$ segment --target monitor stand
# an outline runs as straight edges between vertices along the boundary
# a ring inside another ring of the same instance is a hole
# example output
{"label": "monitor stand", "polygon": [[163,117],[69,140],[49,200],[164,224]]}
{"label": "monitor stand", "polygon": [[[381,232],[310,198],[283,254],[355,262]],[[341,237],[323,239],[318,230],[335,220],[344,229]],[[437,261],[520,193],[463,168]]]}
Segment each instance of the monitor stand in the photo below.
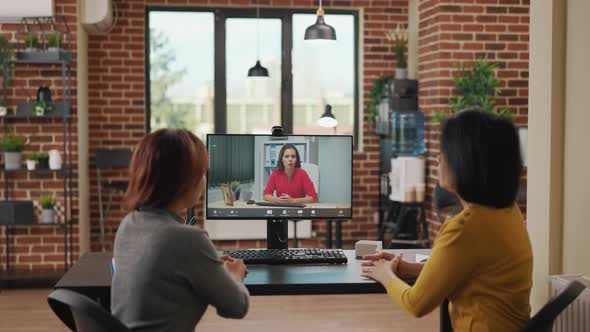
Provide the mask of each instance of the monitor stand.
{"label": "monitor stand", "polygon": [[267,249],[288,249],[288,220],[284,219],[267,219]]}

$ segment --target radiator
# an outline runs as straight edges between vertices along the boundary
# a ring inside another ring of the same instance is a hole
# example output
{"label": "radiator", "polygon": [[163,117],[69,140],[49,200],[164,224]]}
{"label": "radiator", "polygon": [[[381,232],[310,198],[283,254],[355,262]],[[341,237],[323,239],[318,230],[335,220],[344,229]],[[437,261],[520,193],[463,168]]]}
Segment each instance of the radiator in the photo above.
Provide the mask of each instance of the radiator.
{"label": "radiator", "polygon": [[553,328],[553,332],[590,332],[590,278],[579,275],[560,275],[556,276],[551,276],[548,278],[551,285],[552,294],[555,295],[566,286],[568,282],[575,279],[585,284],[587,288],[559,315],[555,321]]}

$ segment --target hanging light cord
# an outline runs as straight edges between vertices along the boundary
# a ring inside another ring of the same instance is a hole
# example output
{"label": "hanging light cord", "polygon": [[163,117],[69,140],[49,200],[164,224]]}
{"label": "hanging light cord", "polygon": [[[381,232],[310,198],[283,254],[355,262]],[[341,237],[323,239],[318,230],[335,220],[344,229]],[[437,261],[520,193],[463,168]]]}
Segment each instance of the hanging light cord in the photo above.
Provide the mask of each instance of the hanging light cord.
{"label": "hanging light cord", "polygon": [[257,60],[260,60],[260,40],[259,35],[260,37],[259,30],[259,23],[260,19],[259,10],[259,6],[257,6],[257,42]]}
{"label": "hanging light cord", "polygon": [[316,13],[317,16],[324,16],[324,11],[322,7],[322,0],[319,0],[319,6]]}

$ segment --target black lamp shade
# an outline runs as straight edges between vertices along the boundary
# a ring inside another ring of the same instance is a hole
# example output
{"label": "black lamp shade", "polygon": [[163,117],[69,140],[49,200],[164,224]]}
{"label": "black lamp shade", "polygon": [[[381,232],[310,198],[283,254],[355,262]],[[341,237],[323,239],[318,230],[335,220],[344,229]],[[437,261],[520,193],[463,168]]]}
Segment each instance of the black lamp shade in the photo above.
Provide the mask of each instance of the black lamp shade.
{"label": "black lamp shade", "polygon": [[314,40],[318,39],[329,40],[336,40],[336,33],[335,29],[331,26],[326,24],[324,20],[324,15],[318,15],[316,23],[310,26],[306,29],[304,39],[307,40]]}
{"label": "black lamp shade", "polygon": [[322,115],[318,121],[318,123],[321,127],[332,128],[337,126],[338,122],[332,112],[332,106],[328,104],[329,105],[326,105],[324,114]]}
{"label": "black lamp shade", "polygon": [[257,60],[256,64],[248,70],[248,77],[267,77],[269,76],[268,69],[267,69],[261,65],[260,60]]}

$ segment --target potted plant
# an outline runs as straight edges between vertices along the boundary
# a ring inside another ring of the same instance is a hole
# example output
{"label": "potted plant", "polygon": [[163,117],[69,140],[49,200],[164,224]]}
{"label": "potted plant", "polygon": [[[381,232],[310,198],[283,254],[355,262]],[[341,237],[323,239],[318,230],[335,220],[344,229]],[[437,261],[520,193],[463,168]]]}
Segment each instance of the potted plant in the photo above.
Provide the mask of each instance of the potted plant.
{"label": "potted plant", "polygon": [[35,170],[38,162],[38,153],[29,153],[25,158],[26,162],[27,170],[31,171]]}
{"label": "potted plant", "polygon": [[442,111],[435,111],[433,115],[433,122],[440,123],[449,115],[471,107],[479,107],[483,110],[493,112],[501,116],[511,117],[511,113],[507,108],[496,108],[496,94],[501,91],[497,86],[499,82],[495,75],[495,71],[499,65],[488,61],[485,57],[477,60],[469,70],[462,70],[460,75],[454,77],[454,89],[459,96],[449,98],[450,112]]}
{"label": "potted plant", "polygon": [[39,41],[38,37],[34,34],[30,32],[23,37],[23,41],[25,46],[25,52],[36,52],[38,49],[39,45]]}
{"label": "potted plant", "polygon": [[395,79],[407,79],[407,63],[406,59],[405,54],[407,50],[408,38],[408,33],[406,29],[400,29],[399,24],[395,30],[390,31],[386,33],[386,36],[389,41],[393,42],[394,46],[394,51],[397,64],[395,71]]}
{"label": "potted plant", "polygon": [[233,197],[234,201],[238,201],[240,197],[240,182],[238,181],[232,181],[230,184],[231,190],[233,194]]}
{"label": "potted plant", "polygon": [[20,139],[12,134],[8,134],[4,136],[0,142],[0,147],[4,153],[5,167],[6,170],[12,170],[19,169],[21,165],[22,150],[24,149],[25,145],[24,141]]}
{"label": "potted plant", "polygon": [[54,208],[56,203],[56,199],[53,195],[47,194],[49,195],[41,195],[40,199],[40,203],[42,207],[41,222],[42,223],[46,223],[48,224],[55,223],[55,212]]}
{"label": "potted plant", "polygon": [[62,34],[58,32],[51,32],[47,34],[47,50],[51,52],[57,52],[61,49],[63,48],[63,34]]}
{"label": "potted plant", "polygon": [[49,167],[49,157],[48,153],[42,152],[37,154],[37,157],[39,169],[48,169]]}
{"label": "potted plant", "polygon": [[34,115],[39,116],[43,116],[52,109],[51,105],[46,101],[44,100],[40,100],[42,101],[37,101],[34,105],[34,112],[33,110]]}
{"label": "potted plant", "polygon": [[12,46],[5,37],[0,37],[0,76],[2,79],[2,97],[0,100],[0,116],[4,116],[7,114],[7,110],[6,93],[7,87],[12,77],[13,69],[13,56],[14,54]]}

